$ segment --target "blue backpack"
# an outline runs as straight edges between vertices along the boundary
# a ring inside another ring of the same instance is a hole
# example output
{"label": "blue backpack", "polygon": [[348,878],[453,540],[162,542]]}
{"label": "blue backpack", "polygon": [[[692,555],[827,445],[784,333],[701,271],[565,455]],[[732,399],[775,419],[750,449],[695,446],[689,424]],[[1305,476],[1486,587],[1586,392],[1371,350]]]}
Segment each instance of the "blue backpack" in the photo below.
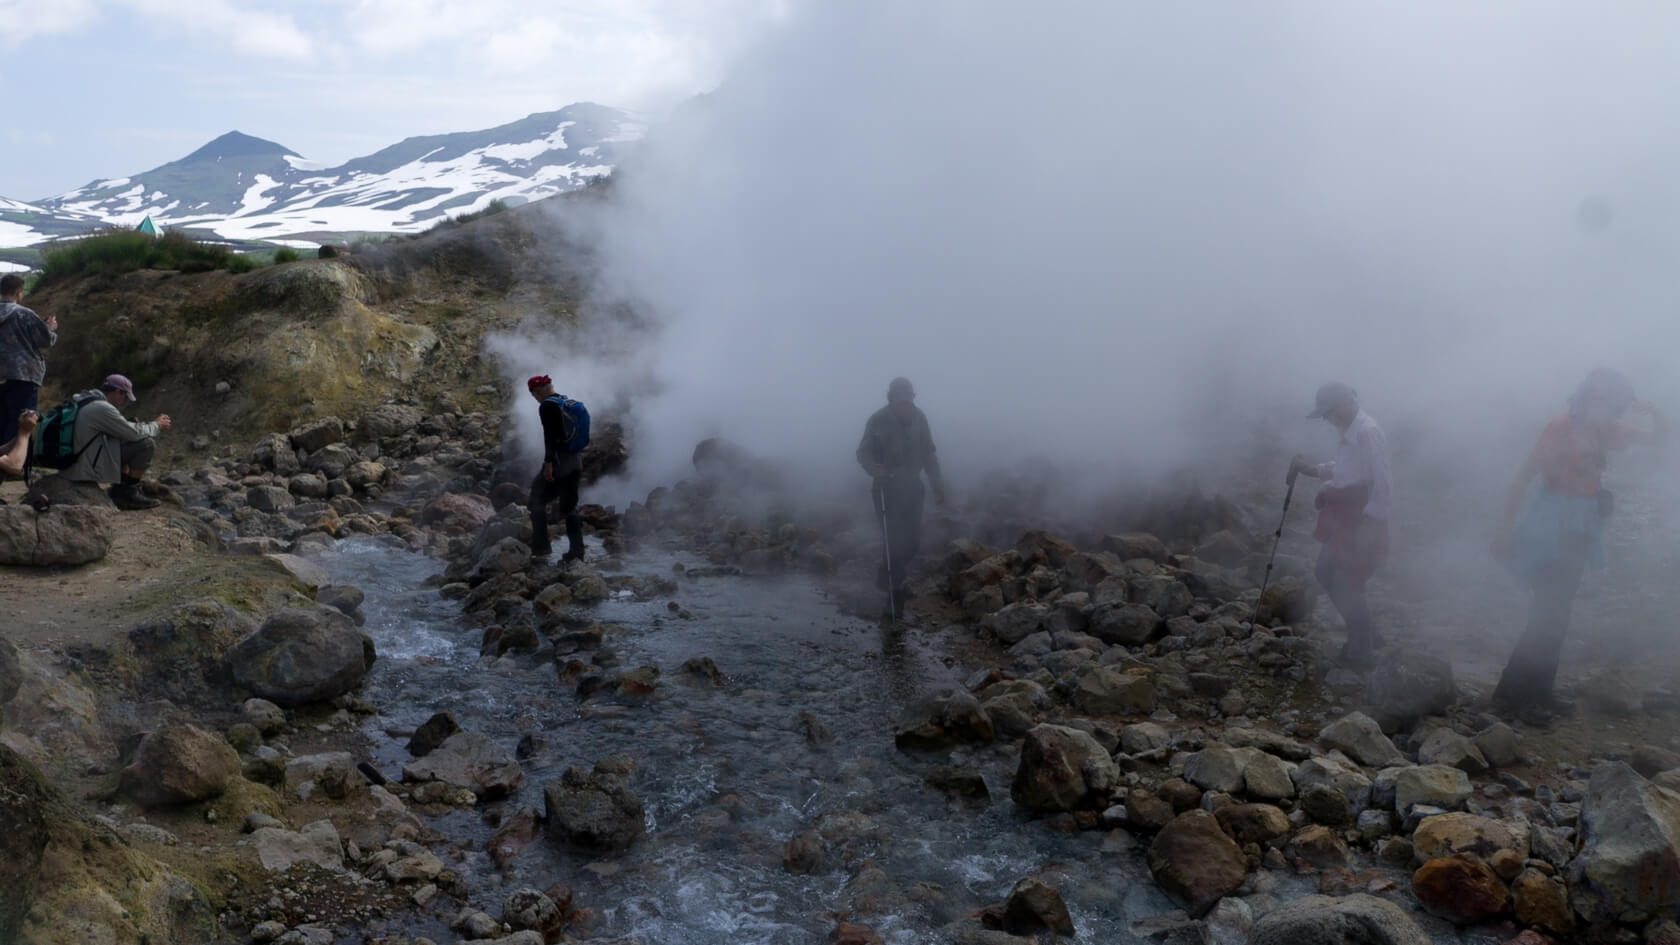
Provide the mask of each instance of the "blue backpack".
{"label": "blue backpack", "polygon": [[567,450],[572,453],[579,453],[590,444],[590,416],[588,410],[581,402],[567,398],[563,395],[557,394],[545,400],[557,404],[560,408],[563,421],[562,429]]}

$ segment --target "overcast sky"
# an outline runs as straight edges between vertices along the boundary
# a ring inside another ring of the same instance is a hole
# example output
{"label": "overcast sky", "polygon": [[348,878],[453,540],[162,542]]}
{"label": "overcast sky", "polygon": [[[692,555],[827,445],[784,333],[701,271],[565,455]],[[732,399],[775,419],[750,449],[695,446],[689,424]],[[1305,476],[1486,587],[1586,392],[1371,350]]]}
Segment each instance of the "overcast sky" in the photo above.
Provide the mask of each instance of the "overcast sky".
{"label": "overcast sky", "polygon": [[0,131],[0,196],[31,200],[62,193],[98,178],[128,175],[177,159],[224,132],[236,130],[281,143],[311,160],[336,164],[413,135],[474,130],[586,100],[655,114],[716,84],[728,59],[793,0],[301,0],[278,4],[231,0],[0,0],[0,88],[5,90],[7,119]]}

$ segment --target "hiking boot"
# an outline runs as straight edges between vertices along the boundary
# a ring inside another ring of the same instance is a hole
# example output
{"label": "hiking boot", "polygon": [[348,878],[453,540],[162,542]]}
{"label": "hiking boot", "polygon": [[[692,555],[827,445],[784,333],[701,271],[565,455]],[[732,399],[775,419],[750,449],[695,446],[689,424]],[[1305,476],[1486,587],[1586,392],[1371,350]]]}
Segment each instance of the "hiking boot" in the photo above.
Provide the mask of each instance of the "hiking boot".
{"label": "hiking boot", "polygon": [[531,556],[534,558],[546,557],[552,554],[552,546],[546,544],[542,545],[533,545],[531,548]]}
{"label": "hiking boot", "polygon": [[584,560],[585,556],[584,550],[580,548],[571,548],[562,556],[561,561],[567,563],[576,561],[580,562]]}
{"label": "hiking boot", "polygon": [[110,487],[108,494],[117,509],[126,511],[150,509],[160,505],[159,500],[148,497],[141,493],[137,485],[126,485],[118,484]]}

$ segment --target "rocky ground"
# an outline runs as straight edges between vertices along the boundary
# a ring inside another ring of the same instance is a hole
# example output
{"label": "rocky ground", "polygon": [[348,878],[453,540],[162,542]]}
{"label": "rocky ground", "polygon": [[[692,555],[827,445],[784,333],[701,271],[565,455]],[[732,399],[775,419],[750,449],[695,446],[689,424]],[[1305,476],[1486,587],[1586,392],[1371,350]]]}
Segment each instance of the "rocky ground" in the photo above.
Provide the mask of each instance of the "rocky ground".
{"label": "rocky ground", "polygon": [[[349,535],[379,535],[447,562],[437,592],[457,601],[487,654],[548,662],[579,695],[651,692],[660,669],[613,665],[589,606],[613,593],[669,598],[673,581],[623,574],[612,557],[580,565],[530,559],[520,463],[502,460],[502,417],[387,403],[347,421],[328,416],[263,438],[237,456],[168,472],[148,488],[166,504],[148,513],[114,513],[99,494],[44,480],[53,507],[0,506],[1,603],[9,613],[0,670],[0,868],[13,895],[0,904],[0,938],[29,942],[158,941],[406,942],[404,916],[467,896],[460,840],[435,830],[433,815],[498,799],[522,779],[520,758],[441,714],[415,732],[401,773],[373,769],[357,720],[374,709],[356,694],[377,649],[358,629],[360,590],[331,585],[308,556]],[[965,687],[933,694],[894,733],[901,751],[938,756],[959,745],[1003,744],[1019,759],[1011,801],[1051,831],[1102,831],[1139,857],[1183,912],[1139,920],[1131,931],[1147,941],[1423,942],[1463,927],[1490,941],[1680,942],[1680,758],[1656,737],[1627,749],[1601,737],[1606,717],[1591,711],[1551,732],[1513,726],[1491,716],[1442,659],[1395,649],[1366,677],[1339,668],[1310,583],[1290,573],[1256,602],[1257,541],[1226,501],[1190,495],[1150,522],[1153,531],[1082,535],[1078,544],[1038,530],[989,546],[1006,527],[961,511],[936,524],[939,550],[920,562],[908,623],[945,638],[970,668]],[[718,574],[816,573],[832,584],[844,606],[869,611],[876,539],[870,527],[788,506],[747,514],[714,484],[699,479],[659,491],[622,512],[586,506],[588,526],[609,552],[654,541],[700,553]],[[544,811],[516,811],[490,840],[498,863],[535,841],[603,851],[646,842],[632,759],[613,757],[544,785]],[[462,910],[451,930],[462,941],[539,942],[586,934],[591,910],[563,885],[509,891],[500,916]],[[1053,877],[1025,876],[1007,898],[945,929],[954,942],[1041,942],[1072,931]],[[784,864],[795,873],[822,861],[832,841],[819,830],[789,836]],[[622,466],[627,449],[611,425],[601,428],[586,467],[591,480]],[[985,789],[978,772],[945,764],[929,777],[953,794]],[[1671,693],[1638,693],[1646,726],[1672,723]],[[866,923],[838,920],[830,942],[879,941]],[[1286,901],[1278,878],[1315,881],[1320,895]],[[700,660],[683,673],[717,673]]]}

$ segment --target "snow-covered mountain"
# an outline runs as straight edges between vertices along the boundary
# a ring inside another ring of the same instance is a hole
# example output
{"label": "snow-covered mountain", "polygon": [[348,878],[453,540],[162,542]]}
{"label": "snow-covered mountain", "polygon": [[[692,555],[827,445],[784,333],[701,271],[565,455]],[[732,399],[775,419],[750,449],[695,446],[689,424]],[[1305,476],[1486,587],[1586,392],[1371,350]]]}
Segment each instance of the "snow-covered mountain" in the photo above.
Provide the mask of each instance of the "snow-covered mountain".
{"label": "snow-covered mountain", "polygon": [[405,232],[425,229],[445,218],[482,208],[497,199],[513,205],[578,188],[612,171],[626,146],[642,137],[644,125],[622,110],[582,102],[482,131],[415,137],[336,167],[315,166],[284,146],[235,131],[219,137],[186,157],[131,177],[98,180],[66,194],[27,203],[0,198],[0,247],[30,245],[60,234],[107,224],[134,225],[149,215],[159,225],[211,232],[226,239],[282,241],[355,231]]}

